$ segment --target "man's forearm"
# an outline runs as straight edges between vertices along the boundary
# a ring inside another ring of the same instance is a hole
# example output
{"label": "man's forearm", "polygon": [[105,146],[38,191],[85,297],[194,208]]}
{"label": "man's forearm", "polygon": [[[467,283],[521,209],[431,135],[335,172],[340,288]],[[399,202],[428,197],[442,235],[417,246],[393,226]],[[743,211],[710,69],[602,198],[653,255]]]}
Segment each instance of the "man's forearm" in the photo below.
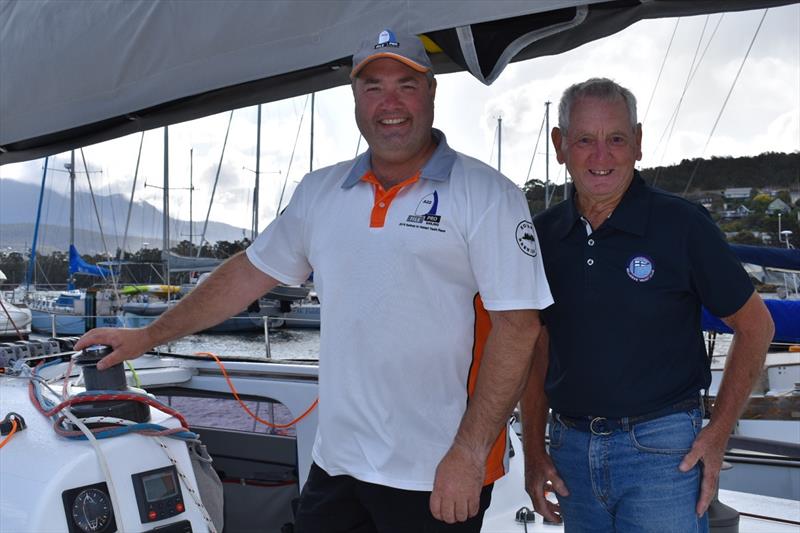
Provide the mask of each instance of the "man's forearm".
{"label": "man's forearm", "polygon": [[241,252],[227,260],[210,275],[204,282],[197,286],[187,295],[179,301],[177,305],[166,312],[157,320],[145,328],[143,334],[147,335],[153,347],[215,325],[246,308],[251,302],[257,299],[276,285],[277,281],[254,267],[245,254]]}
{"label": "man's forearm", "polygon": [[540,329],[537,310],[491,312],[492,328],[487,340],[475,388],[455,439],[455,444],[462,444],[482,455],[484,460],[518,400],[527,379],[534,345]]}
{"label": "man's forearm", "polygon": [[546,327],[542,326],[535,346],[533,359],[527,381],[522,393],[520,401],[522,420],[523,437],[522,441],[525,453],[525,457],[533,459],[535,455],[545,452],[545,431],[548,415],[548,402],[544,390],[544,385],[548,364],[548,351],[549,337]]}
{"label": "man's forearm", "polygon": [[722,381],[716,399],[711,419],[713,425],[718,427],[719,431],[729,434],[736,423],[751,393],[752,389],[762,370],[767,350],[774,334],[774,326],[768,311],[758,295],[754,293],[742,309],[731,317],[724,319],[734,330],[734,336],[729,349]]}

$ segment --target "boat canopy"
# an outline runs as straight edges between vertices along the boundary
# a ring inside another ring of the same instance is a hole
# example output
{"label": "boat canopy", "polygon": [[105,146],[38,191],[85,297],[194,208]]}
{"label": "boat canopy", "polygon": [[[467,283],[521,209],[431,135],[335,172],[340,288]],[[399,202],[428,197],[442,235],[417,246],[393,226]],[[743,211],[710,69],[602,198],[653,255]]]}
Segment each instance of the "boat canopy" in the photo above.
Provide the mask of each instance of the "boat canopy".
{"label": "boat canopy", "polygon": [[[800,300],[789,300],[763,299],[772,317],[775,327],[775,334],[773,338],[774,343],[800,343]],[[703,308],[702,313],[702,327],[704,331],[711,331],[719,333],[733,333],[732,329],[717,317],[710,313],[707,309]]]}
{"label": "boat canopy", "polygon": [[92,265],[86,262],[80,255],[74,245],[70,245],[69,250],[69,271],[70,277],[74,274],[82,274],[106,278],[112,278],[112,271],[108,269],[96,265]]}
{"label": "boat canopy", "polygon": [[209,272],[213,270],[223,262],[221,259],[205,257],[192,257],[180,255],[173,252],[161,251],[161,257],[162,261],[169,264],[169,268],[171,272]]}
{"label": "boat canopy", "polygon": [[741,262],[777,269],[800,271],[800,250],[793,249],[730,244],[730,246]]}
{"label": "boat canopy", "polygon": [[448,2],[433,0],[392,1],[328,0],[254,2],[250,0],[190,2],[142,0],[36,0],[0,0],[0,164],[29,160],[134,133],[239,108],[348,84],[352,53],[366,33],[391,28],[423,36],[437,73],[468,70],[477,80],[490,85],[510,62],[557,54],[617,32],[640,20],[762,8],[794,3],[790,0],[613,0],[523,0]]}

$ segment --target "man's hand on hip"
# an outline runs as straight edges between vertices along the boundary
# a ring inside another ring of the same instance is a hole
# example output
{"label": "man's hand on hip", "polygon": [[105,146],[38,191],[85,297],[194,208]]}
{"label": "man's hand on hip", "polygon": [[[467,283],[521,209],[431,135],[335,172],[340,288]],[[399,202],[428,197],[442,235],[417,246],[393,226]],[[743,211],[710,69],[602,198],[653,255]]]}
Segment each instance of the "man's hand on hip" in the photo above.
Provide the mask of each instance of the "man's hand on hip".
{"label": "man's hand on hip", "polygon": [[561,523],[560,507],[557,503],[553,503],[546,498],[546,487],[553,490],[560,496],[568,496],[569,492],[564,482],[560,477],[549,455],[545,452],[525,456],[525,479],[526,489],[532,501],[535,511],[542,515],[548,522]]}
{"label": "man's hand on hip", "polygon": [[701,488],[696,510],[698,516],[704,515],[715,494],[728,438],[727,433],[720,435],[716,429],[710,425],[700,431],[691,448],[679,466],[680,472],[688,472],[701,460],[703,464]]}
{"label": "man's hand on hip", "polygon": [[480,494],[483,484],[485,473],[485,458],[467,446],[456,442],[451,447],[439,464],[436,470],[434,485],[430,500],[430,510],[435,518],[450,524],[465,521],[478,513],[480,504]]}

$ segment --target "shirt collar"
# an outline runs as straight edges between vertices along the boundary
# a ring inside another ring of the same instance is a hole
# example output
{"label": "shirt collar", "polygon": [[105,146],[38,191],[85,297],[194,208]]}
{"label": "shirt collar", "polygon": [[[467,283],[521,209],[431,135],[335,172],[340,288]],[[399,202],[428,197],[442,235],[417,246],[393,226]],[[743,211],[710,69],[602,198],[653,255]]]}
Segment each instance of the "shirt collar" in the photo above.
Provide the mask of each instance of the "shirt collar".
{"label": "shirt collar", "polygon": [[[448,180],[453,166],[457,157],[457,153],[447,144],[445,134],[438,129],[432,128],[432,134],[437,143],[436,149],[420,171],[420,178],[443,182]],[[371,170],[371,149],[368,149],[366,152],[357,157],[351,169],[343,183],[342,188],[350,188],[361,181],[362,176]]]}
{"label": "shirt collar", "polygon": [[[606,222],[610,226],[622,231],[641,236],[645,235],[650,210],[651,196],[652,192],[646,184],[638,171],[634,170],[634,177],[622,199]],[[580,221],[581,216],[575,202],[575,190],[573,186],[572,196],[561,216],[561,239],[569,234],[576,223]]]}

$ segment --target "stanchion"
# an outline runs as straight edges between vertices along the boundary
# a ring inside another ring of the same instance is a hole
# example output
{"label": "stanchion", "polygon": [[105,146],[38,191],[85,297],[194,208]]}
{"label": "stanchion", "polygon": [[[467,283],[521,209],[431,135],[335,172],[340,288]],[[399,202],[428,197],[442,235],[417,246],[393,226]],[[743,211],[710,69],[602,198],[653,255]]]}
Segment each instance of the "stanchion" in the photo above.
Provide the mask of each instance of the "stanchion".
{"label": "stanchion", "polygon": [[269,336],[269,317],[267,316],[262,317],[264,324],[265,346],[265,354],[267,359],[271,359],[271,348]]}

